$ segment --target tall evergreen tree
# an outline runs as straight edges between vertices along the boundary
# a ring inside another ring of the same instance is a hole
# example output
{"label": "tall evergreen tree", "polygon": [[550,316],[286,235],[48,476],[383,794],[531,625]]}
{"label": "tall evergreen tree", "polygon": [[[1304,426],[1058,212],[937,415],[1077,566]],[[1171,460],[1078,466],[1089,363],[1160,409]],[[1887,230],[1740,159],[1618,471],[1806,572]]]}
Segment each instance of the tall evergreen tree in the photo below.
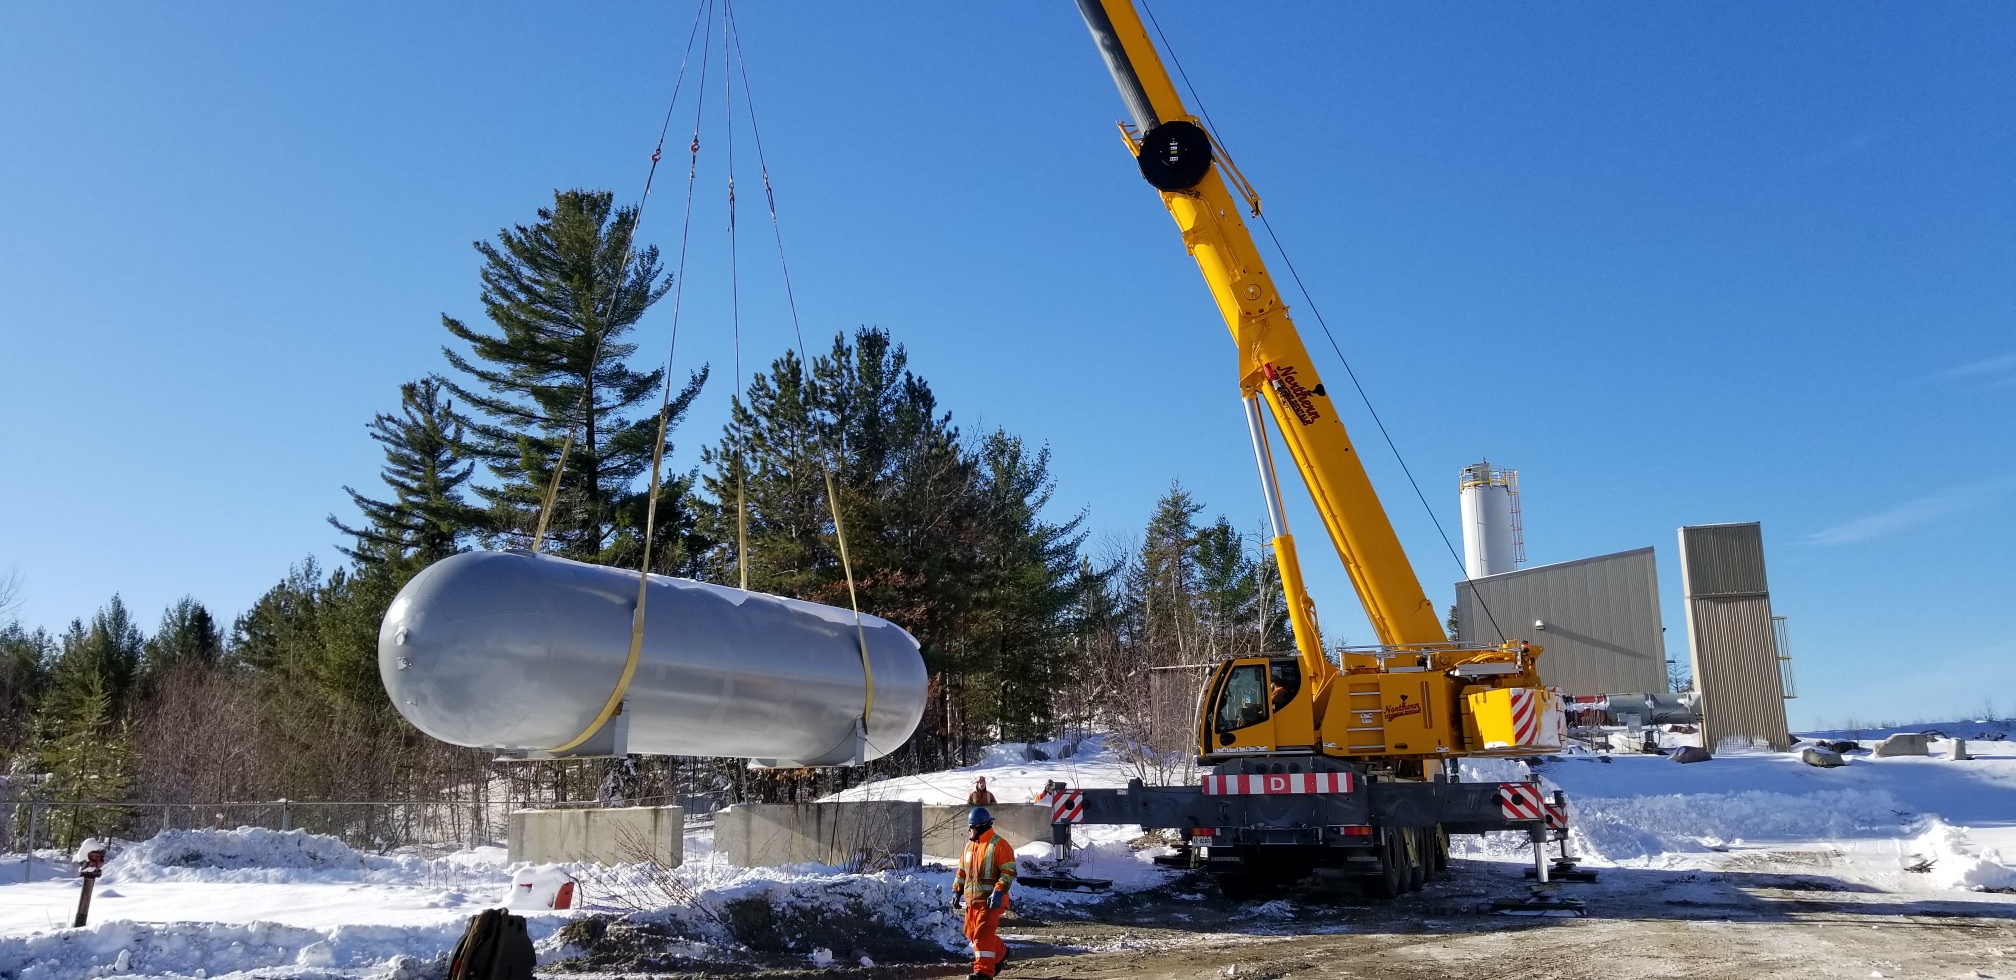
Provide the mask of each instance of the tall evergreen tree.
{"label": "tall evergreen tree", "polygon": [[[511,539],[529,542],[563,445],[572,436],[549,529],[555,552],[589,560],[621,561],[640,544],[645,494],[635,486],[651,460],[659,423],[651,404],[663,376],[661,371],[639,373],[626,364],[637,345],[624,340],[647,310],[670,288],[670,275],[661,276],[656,247],[631,248],[637,209],[613,207],[609,192],[557,191],[553,206],[538,210],[538,222],[501,230],[495,243],[480,242],[484,309],[497,332],[488,334],[444,315],[444,327],[469,348],[468,356],[447,347],[443,352],[467,383],[445,382],[451,391],[484,417],[470,424],[472,450],[496,478],[496,485],[476,489],[492,508],[493,529]],[[658,511],[669,540],[691,526],[683,504],[691,482],[676,477],[665,482]],[[668,427],[681,419],[706,378],[704,370],[694,372],[668,408]]]}
{"label": "tall evergreen tree", "polygon": [[185,597],[165,610],[159,630],[143,647],[141,671],[145,677],[158,677],[181,667],[212,668],[221,662],[224,646],[222,630],[205,607],[192,597]]}
{"label": "tall evergreen tree", "polygon": [[320,565],[311,557],[290,568],[286,576],[264,594],[234,622],[229,651],[232,660],[262,674],[271,674],[285,670],[298,651],[318,631],[317,598],[324,581]]}
{"label": "tall evergreen tree", "polygon": [[[126,724],[146,639],[117,595],[89,621],[74,621],[63,637],[49,672],[48,686],[36,709],[33,724],[36,766],[49,777],[45,789],[51,799],[81,802],[105,802],[123,799],[133,772],[130,732]],[[55,824],[59,839],[67,843],[118,824],[124,814],[95,808],[74,808]]]}
{"label": "tall evergreen tree", "polygon": [[26,739],[33,710],[47,684],[47,666],[55,651],[55,642],[42,628],[30,631],[16,622],[0,629],[0,771],[11,765],[13,753]]}
{"label": "tall evergreen tree", "polygon": [[461,423],[444,392],[444,382],[436,376],[401,385],[401,414],[379,413],[368,427],[372,438],[384,447],[385,463],[380,476],[393,493],[389,501],[370,498],[345,485],[345,489],[368,523],[355,529],[330,516],[329,523],[355,539],[355,546],[340,550],[364,565],[412,555],[427,564],[462,550],[464,540],[484,527],[486,513],[465,500],[462,489],[475,469]]}
{"label": "tall evergreen tree", "polygon": [[721,545],[708,574],[736,582],[738,473],[746,506],[751,588],[845,606],[848,599],[821,468],[831,466],[863,608],[901,623],[927,645],[951,639],[960,614],[970,603],[976,564],[978,463],[961,449],[959,432],[938,406],[928,384],[907,370],[907,353],[883,331],[863,327],[852,339],[838,335],[829,354],[815,358],[810,371],[791,353],[773,362],[772,372],[753,376],[719,442],[703,452],[703,464],[713,469],[702,485],[712,501],[704,528]]}
{"label": "tall evergreen tree", "polygon": [[1143,650],[1149,664],[1157,666],[1196,662],[1201,658],[1199,624],[1195,599],[1198,589],[1196,550],[1198,534],[1196,519],[1204,508],[1179,484],[1174,482],[1157,503],[1146,526],[1143,544],[1132,572],[1129,590],[1134,603],[1131,640]]}
{"label": "tall evergreen tree", "polygon": [[1054,492],[1047,449],[1031,452],[1019,438],[998,429],[979,445],[979,565],[974,620],[965,640],[975,662],[991,677],[991,695],[981,715],[1007,740],[1038,740],[1055,734],[1058,689],[1065,684],[1073,634],[1083,626],[1076,617],[1086,597],[1097,594],[1108,574],[1092,569],[1081,560],[1083,514],[1059,525],[1045,520],[1041,514]]}
{"label": "tall evergreen tree", "polygon": [[137,678],[147,638],[136,624],[120,596],[115,594],[105,607],[93,615],[88,625],[81,621],[74,621],[62,637],[58,653],[50,668],[50,699],[82,697],[85,690],[94,688],[102,691],[120,714]]}
{"label": "tall evergreen tree", "polygon": [[[131,734],[105,675],[87,671],[68,676],[54,691],[37,716],[36,735],[39,761],[48,778],[42,790],[48,799],[66,802],[107,804],[123,801],[134,776],[134,756]],[[122,824],[127,814],[115,807],[63,807],[52,814],[51,829],[57,841],[66,848],[89,836],[105,834]]]}

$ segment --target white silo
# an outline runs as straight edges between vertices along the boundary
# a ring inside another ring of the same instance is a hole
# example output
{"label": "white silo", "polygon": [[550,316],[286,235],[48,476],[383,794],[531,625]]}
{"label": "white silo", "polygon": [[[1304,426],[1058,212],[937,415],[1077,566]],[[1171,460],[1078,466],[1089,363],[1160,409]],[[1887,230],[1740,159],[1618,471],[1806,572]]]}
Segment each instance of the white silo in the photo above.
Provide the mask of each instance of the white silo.
{"label": "white silo", "polygon": [[1460,478],[1461,509],[1464,540],[1466,576],[1472,579],[1511,571],[1525,560],[1521,524],[1516,470],[1494,468],[1487,461],[1465,467]]}

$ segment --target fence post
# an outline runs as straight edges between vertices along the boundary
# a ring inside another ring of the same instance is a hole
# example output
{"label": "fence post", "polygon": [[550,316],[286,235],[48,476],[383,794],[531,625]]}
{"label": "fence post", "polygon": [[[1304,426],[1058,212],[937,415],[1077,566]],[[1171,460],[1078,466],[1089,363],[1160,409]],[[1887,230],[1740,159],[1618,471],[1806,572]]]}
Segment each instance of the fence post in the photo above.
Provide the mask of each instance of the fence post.
{"label": "fence post", "polygon": [[34,863],[34,856],[35,840],[39,824],[40,807],[32,801],[29,805],[29,815],[27,836],[26,857],[24,865],[24,883],[32,883],[32,870]]}
{"label": "fence post", "polygon": [[283,798],[277,801],[281,807],[280,830],[284,832],[292,829],[291,822],[291,815],[290,800]]}

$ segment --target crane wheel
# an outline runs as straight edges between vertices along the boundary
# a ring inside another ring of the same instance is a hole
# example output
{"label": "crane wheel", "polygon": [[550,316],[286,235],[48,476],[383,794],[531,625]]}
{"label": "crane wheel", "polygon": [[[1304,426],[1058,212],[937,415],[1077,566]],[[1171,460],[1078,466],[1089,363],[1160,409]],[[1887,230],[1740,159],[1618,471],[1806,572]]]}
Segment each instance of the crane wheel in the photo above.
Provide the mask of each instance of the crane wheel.
{"label": "crane wheel", "polygon": [[1410,876],[1406,864],[1406,846],[1403,840],[1403,831],[1396,828],[1385,828],[1380,833],[1380,869],[1377,874],[1368,876],[1367,889],[1372,898],[1393,899],[1407,893]]}

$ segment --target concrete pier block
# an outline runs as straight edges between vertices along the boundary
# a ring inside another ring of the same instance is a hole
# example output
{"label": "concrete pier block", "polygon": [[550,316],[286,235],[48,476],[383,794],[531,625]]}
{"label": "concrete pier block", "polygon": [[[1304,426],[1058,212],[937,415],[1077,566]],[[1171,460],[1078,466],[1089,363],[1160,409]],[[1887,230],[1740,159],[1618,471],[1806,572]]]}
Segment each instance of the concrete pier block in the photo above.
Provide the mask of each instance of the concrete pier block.
{"label": "concrete pier block", "polygon": [[756,867],[811,863],[865,870],[915,866],[923,854],[923,805],[904,801],[859,801],[797,804],[739,804],[718,812],[716,817],[714,851],[731,865]]}
{"label": "concrete pier block", "polygon": [[1883,739],[1874,749],[1872,754],[1877,757],[1924,756],[1929,754],[1929,737],[1922,733],[1897,733]]}
{"label": "concrete pier block", "polygon": [[[923,809],[923,854],[954,861],[962,854],[968,837],[967,821],[971,806],[925,805]],[[1016,803],[992,805],[987,808],[994,817],[996,832],[1018,848],[1026,844],[1051,841],[1051,808],[1048,804]]]}
{"label": "concrete pier block", "polygon": [[1824,747],[1810,747],[1802,750],[1802,761],[1809,765],[1817,767],[1836,767],[1847,765],[1847,760],[1840,754]]}
{"label": "concrete pier block", "polygon": [[509,861],[540,863],[590,862],[600,864],[636,863],[651,860],[672,868],[683,862],[684,811],[677,806],[520,810],[510,813],[508,847]]}

